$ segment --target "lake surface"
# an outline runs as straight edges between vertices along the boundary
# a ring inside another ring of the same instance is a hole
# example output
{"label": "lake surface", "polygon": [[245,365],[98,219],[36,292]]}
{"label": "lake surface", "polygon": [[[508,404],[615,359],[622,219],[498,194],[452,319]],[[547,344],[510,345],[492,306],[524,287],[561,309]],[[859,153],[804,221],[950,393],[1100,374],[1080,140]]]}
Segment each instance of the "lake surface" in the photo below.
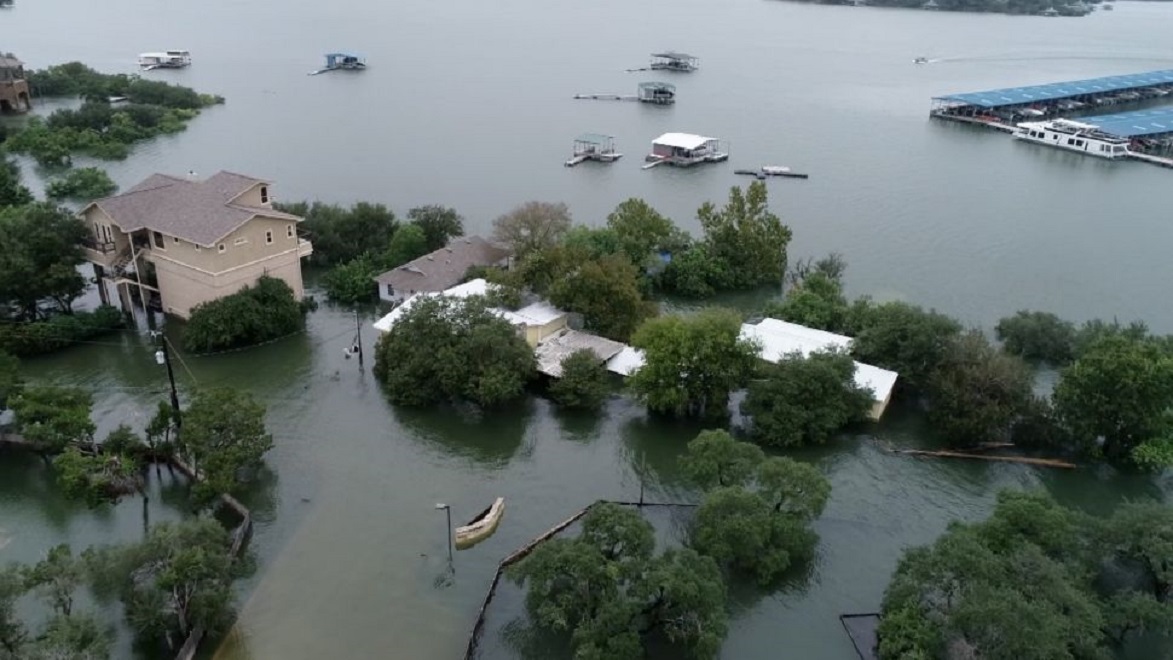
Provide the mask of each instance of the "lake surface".
{"label": "lake surface", "polygon": [[[1021,307],[1049,309],[1069,318],[1144,318],[1159,332],[1173,332],[1167,289],[1173,279],[1170,171],[1135,163],[1110,163],[1014,142],[1003,134],[928,121],[932,95],[1173,67],[1173,5],[1129,2],[1079,20],[801,5],[767,0],[553,3],[530,0],[335,4],[266,0],[179,3],[25,2],[0,14],[5,45],[34,67],[78,59],[104,71],[132,71],[138,51],[190,48],[196,63],[188,70],[146,74],[226,96],[228,104],[207,111],[183,134],[144,145],[126,162],[105,165],[124,188],[155,171],[206,175],[225,169],[271,178],[279,200],[383,201],[402,213],[415,204],[443,203],[463,212],[469,232],[487,232],[494,217],[529,199],[566,201],[579,222],[596,225],[625,197],[640,196],[694,232],[696,207],[748,182],[731,170],[775,163],[810,173],[810,181],[770,181],[771,204],[794,230],[791,257],[838,251],[846,255],[850,293],[906,299],[985,326]],[[241,589],[242,618],[217,658],[459,657],[498,559],[596,498],[636,498],[642,478],[651,499],[688,499],[674,462],[698,427],[649,420],[630,400],[616,397],[599,419],[562,416],[538,398],[513,411],[480,418],[455,411],[411,411],[389,406],[370,373],[342,355],[354,336],[352,313],[326,305],[310,317],[307,334],[246,352],[185,360],[180,388],[228,384],[249,389],[269,406],[272,472],[247,499],[259,518],[253,544],[262,567]],[[823,540],[811,572],[775,594],[738,593],[724,658],[852,658],[837,614],[874,610],[903,547],[932,541],[952,520],[984,517],[1000,487],[1043,487],[1066,503],[1105,513],[1121,498],[1170,497],[1170,478],[1122,477],[1109,471],[1043,472],[1018,466],[919,461],[886,453],[880,445],[932,443],[932,433],[913,416],[894,409],[881,427],[801,457],[818,465],[834,483],[832,498],[818,529]],[[106,515],[56,501],[5,456],[0,475],[1,560],[31,558],[51,542],[107,542],[141,533],[141,504],[133,501]],[[141,340],[124,337],[28,362],[33,378],[92,388],[103,429],[125,420],[141,425],[167,383]],[[689,170],[638,169],[651,139],[668,130],[712,134],[730,141],[731,163]],[[434,503],[449,502],[458,525],[500,494],[509,502],[505,521],[492,540],[456,556],[454,580],[445,587],[445,519]],[[625,158],[610,166],[561,167],[576,134],[590,131],[614,134]],[[677,106],[651,109],[634,103],[572,100],[574,93],[634,93],[636,82],[660,79],[678,84]],[[624,72],[645,65],[649,51],[672,48],[700,55],[702,70],[690,75]],[[332,49],[354,49],[368,57],[369,71],[307,76]],[[506,642],[488,640],[486,654],[506,658]],[[373,337],[366,317],[363,336],[370,356]],[[921,54],[942,61],[915,67]]]}

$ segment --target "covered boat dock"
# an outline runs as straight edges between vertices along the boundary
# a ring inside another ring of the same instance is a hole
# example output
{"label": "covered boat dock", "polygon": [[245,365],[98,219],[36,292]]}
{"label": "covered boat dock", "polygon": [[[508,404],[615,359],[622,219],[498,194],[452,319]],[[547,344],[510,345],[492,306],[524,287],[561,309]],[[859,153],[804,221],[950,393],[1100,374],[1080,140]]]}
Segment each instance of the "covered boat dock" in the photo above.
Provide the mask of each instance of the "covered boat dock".
{"label": "covered boat dock", "polygon": [[1135,102],[1162,97],[1173,94],[1173,69],[1112,76],[1082,80],[938,96],[932,99],[931,117],[1011,124],[1027,119],[1053,116],[1087,107],[1095,107]]}
{"label": "covered boat dock", "polygon": [[1169,158],[1173,149],[1173,107],[1166,107],[1106,115],[1082,117],[1080,121],[1097,127],[1098,131],[1114,137],[1130,140],[1129,150],[1131,159],[1141,160],[1168,168],[1173,168],[1173,158]]}

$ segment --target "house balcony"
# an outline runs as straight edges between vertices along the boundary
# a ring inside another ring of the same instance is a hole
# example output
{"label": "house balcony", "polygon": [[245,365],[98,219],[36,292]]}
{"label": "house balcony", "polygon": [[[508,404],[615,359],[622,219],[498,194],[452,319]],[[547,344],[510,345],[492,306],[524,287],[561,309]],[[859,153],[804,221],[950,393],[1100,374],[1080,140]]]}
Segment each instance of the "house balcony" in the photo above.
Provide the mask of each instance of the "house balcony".
{"label": "house balcony", "polygon": [[87,261],[105,268],[108,268],[119,259],[116,242],[99,241],[91,238],[83,240],[82,245],[84,256]]}
{"label": "house balcony", "polygon": [[313,253],[313,246],[311,242],[304,238],[298,237],[298,256],[301,258],[310,257]]}

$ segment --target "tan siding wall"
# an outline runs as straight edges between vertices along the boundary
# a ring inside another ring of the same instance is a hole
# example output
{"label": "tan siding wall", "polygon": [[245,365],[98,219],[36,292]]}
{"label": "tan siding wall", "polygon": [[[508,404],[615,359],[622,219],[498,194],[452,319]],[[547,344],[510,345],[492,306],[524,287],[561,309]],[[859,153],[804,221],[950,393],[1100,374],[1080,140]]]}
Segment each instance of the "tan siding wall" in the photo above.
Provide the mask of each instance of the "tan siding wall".
{"label": "tan siding wall", "polygon": [[[271,208],[272,196],[272,186],[266,183],[254,186],[244,193],[232,200],[232,204],[237,204],[254,207],[266,207]],[[262,192],[262,188],[266,188],[267,196],[263,201]]]}
{"label": "tan siding wall", "polygon": [[525,329],[525,338],[527,342],[531,347],[535,347],[541,341],[547,337],[567,327],[568,317],[564,315],[544,325],[527,325]]}
{"label": "tan siding wall", "polygon": [[[257,217],[211,247],[201,247],[183,240],[176,242],[174,237],[165,236],[163,250],[156,248],[152,238],[152,251],[164,258],[179,261],[192,267],[214,273],[218,273],[272,257],[287,251],[296,250],[298,245],[295,223],[284,220]],[[266,244],[266,231],[272,231],[273,244]],[[218,249],[220,243],[226,247],[222,254]],[[288,236],[290,227],[294,227],[292,237]]]}
{"label": "tan siding wall", "polygon": [[179,264],[161,259],[155,259],[156,272],[164,311],[188,319],[192,308],[199,304],[235,293],[245,286],[253,285],[264,274],[284,280],[292,289],[296,298],[300,300],[304,294],[300,262],[295,251],[291,253],[221,275],[210,275]]}

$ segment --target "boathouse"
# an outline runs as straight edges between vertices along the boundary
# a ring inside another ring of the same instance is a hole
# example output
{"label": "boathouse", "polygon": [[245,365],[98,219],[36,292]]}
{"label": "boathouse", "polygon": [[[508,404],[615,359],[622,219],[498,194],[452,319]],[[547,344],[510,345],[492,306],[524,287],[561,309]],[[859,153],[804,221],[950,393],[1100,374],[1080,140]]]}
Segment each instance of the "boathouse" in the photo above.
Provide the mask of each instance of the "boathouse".
{"label": "boathouse", "polygon": [[446,246],[379,275],[374,279],[378,285],[380,300],[392,303],[402,303],[416,293],[437,293],[446,291],[460,283],[472,267],[507,267],[511,254],[509,250],[478,236],[456,237]]}
{"label": "boathouse", "polygon": [[1078,121],[1095,126],[1102,133],[1119,138],[1132,140],[1133,148],[1142,147],[1152,147],[1167,148],[1173,145],[1173,107],[1163,107],[1153,109],[1106,115],[1082,117]]}
{"label": "boathouse", "polygon": [[666,52],[656,53],[651,55],[651,61],[650,68],[653,70],[663,70],[683,72],[690,72],[699,69],[699,58],[688,54],[671,51]]}
{"label": "boathouse", "polygon": [[0,53],[0,113],[23,113],[29,111],[32,107],[29,88],[24,69],[24,64],[11,53],[4,54]]}
{"label": "boathouse", "polygon": [[669,105],[674,104],[675,100],[676,89],[675,85],[663,82],[653,82],[642,82],[638,84],[637,98],[641,102],[659,105]]}
{"label": "boathouse", "polygon": [[[755,324],[742,324],[740,334],[741,339],[756,341],[761,347],[760,359],[775,364],[788,356],[797,353],[805,357],[815,352],[832,350],[847,351],[851,347],[852,338],[770,318],[766,318]],[[874,420],[879,420],[889,404],[898,374],[892,371],[855,361],[855,384],[868,389],[873,393],[873,405],[869,416]],[[619,352],[606,363],[607,369],[622,376],[630,376],[643,366],[645,356],[641,350],[629,347]]]}
{"label": "boathouse", "polygon": [[721,141],[717,138],[685,133],[666,133],[652,141],[652,151],[645,159],[653,164],[666,163],[678,166],[687,166],[704,162],[715,162],[727,160],[729,154],[721,149]]}
{"label": "boathouse", "polygon": [[584,133],[575,138],[572,157],[565,162],[565,166],[574,166],[588,160],[610,163],[618,159],[623,155],[616,150],[613,136],[594,133]]}

